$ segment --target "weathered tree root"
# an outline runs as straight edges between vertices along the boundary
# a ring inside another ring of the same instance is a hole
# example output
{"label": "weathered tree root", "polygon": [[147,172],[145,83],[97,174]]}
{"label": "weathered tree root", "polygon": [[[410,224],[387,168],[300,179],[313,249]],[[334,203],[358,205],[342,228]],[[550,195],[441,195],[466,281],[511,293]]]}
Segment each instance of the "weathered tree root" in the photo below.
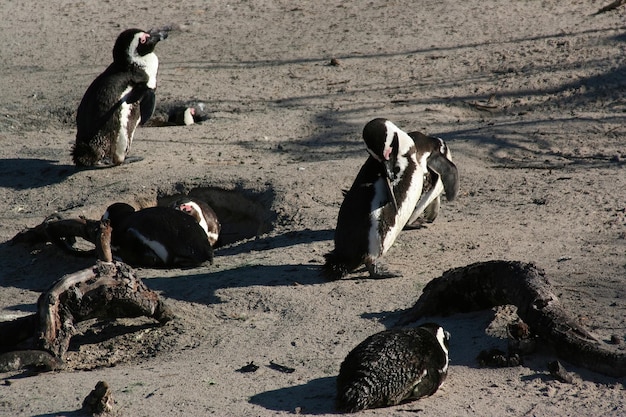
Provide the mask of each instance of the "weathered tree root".
{"label": "weathered tree root", "polygon": [[52,353],[61,359],[67,350],[71,338],[74,334],[74,323],[94,318],[105,319],[145,316],[154,318],[163,324],[173,318],[173,314],[156,293],[147,288],[143,282],[135,276],[131,268],[120,262],[108,263],[99,261],[95,266],[64,277],[39,298],[38,305],[40,328],[37,342],[43,349]]}
{"label": "weathered tree root", "polygon": [[626,4],[626,0],[614,0],[614,1],[598,10],[594,15],[598,15],[616,9],[621,6],[625,4]]}
{"label": "weathered tree root", "polygon": [[[103,261],[99,261],[94,266],[63,277],[38,298],[38,313],[9,322],[0,322],[0,334],[4,335],[0,349],[6,351],[10,349],[10,340],[17,349],[29,349],[9,352],[0,356],[0,371],[4,362],[8,368],[15,367],[19,368],[43,362],[44,367],[56,369],[61,366],[71,338],[75,332],[74,323],[94,318],[105,319],[128,317],[148,316],[164,323],[173,319],[174,315],[158,294],[146,287],[129,266],[120,262],[111,262],[110,241],[110,226],[103,224],[98,239],[97,251]],[[25,340],[34,335],[34,340],[31,347],[24,347]],[[33,349],[43,351],[41,355],[33,355]],[[52,354],[52,359],[45,357]]]}
{"label": "weathered tree root", "polygon": [[553,347],[558,357],[575,365],[616,378],[626,376],[626,352],[620,351],[596,338],[571,318],[561,305],[543,271],[531,264],[509,261],[481,262],[447,271],[440,277],[433,280],[427,284],[417,302],[396,325],[406,325],[426,316],[445,315],[461,312],[469,312],[509,304],[517,306],[519,317],[543,340]]}
{"label": "weathered tree root", "polygon": [[48,217],[40,224],[32,228],[28,228],[15,235],[11,240],[11,244],[20,243],[30,245],[41,244],[49,242],[53,243],[69,253],[81,256],[93,256],[94,250],[79,250],[73,246],[77,236],[95,244],[96,243],[100,229],[100,221],[86,219],[82,217],[70,219],[60,219],[58,216],[54,215]]}

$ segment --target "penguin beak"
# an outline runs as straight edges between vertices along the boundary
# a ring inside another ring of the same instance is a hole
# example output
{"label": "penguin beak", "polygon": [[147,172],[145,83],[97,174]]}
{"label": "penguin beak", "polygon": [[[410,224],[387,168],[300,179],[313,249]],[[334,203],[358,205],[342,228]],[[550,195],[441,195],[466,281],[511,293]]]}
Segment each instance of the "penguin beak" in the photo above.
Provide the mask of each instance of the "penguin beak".
{"label": "penguin beak", "polygon": [[167,38],[172,28],[169,26],[165,26],[165,27],[153,29],[149,30],[148,32],[150,36],[149,40],[152,44],[156,44],[158,42]]}

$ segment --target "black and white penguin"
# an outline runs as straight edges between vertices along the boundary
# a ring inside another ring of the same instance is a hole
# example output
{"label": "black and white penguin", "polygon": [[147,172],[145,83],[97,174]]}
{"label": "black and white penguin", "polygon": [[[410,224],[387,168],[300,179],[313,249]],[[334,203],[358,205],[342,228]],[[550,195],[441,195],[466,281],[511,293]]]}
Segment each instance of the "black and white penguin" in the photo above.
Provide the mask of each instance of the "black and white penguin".
{"label": "black and white penguin", "polygon": [[337,391],[336,408],[342,412],[355,412],[366,409],[396,405],[404,401],[417,399],[434,394],[443,383],[447,375],[449,361],[448,354],[448,344],[450,336],[442,327],[434,323],[425,323],[416,328],[390,329],[370,336],[353,349],[342,362],[337,380]]}
{"label": "black and white penguin", "polygon": [[458,169],[451,159],[451,153],[445,142],[440,138],[425,135],[419,132],[408,132],[409,136],[414,140],[418,160],[424,172],[424,185],[420,197],[412,214],[407,223],[407,227],[417,227],[420,222],[419,217],[423,214],[424,221],[433,222],[438,215],[440,207],[440,196],[444,191],[448,201],[452,201],[457,197],[459,189],[459,178]]}
{"label": "black and white penguin", "polygon": [[204,200],[186,197],[178,200],[171,206],[177,209],[193,216],[205,232],[211,246],[215,246],[219,238],[219,234],[221,230],[221,225],[215,212]]}
{"label": "black and white penguin", "polygon": [[110,221],[112,230],[111,246],[114,256],[133,266],[156,267],[191,267],[198,266],[206,262],[212,263],[213,257],[213,250],[208,240],[205,232],[194,218],[188,214],[170,207],[151,207],[137,211],[127,203],[114,203],[108,207],[102,218]]}
{"label": "black and white penguin", "polygon": [[76,118],[77,128],[76,143],[71,152],[74,163],[78,166],[119,165],[123,163],[129,151],[136,128],[140,122],[145,123],[153,114],[155,107],[155,91],[157,84],[158,59],[154,51],[156,44],[168,36],[169,28],[146,31],[138,29],[127,29],[118,36],[113,49],[113,63],[93,81],[85,93],[78,108]]}
{"label": "black and white penguin", "polygon": [[196,111],[194,107],[185,107],[183,108],[176,108],[171,111],[168,117],[168,122],[174,125],[182,126],[181,125],[187,126],[195,123]]}
{"label": "black and white penguin", "polygon": [[369,156],[351,187],[346,193],[340,209],[334,239],[335,246],[333,251],[325,255],[326,262],[324,268],[325,275],[331,279],[339,279],[364,263],[371,277],[379,278],[397,276],[377,261],[388,251],[412,214],[421,194],[423,182],[423,169],[419,165],[413,139],[390,121],[383,118],[377,118],[367,123],[363,131],[363,136]]}

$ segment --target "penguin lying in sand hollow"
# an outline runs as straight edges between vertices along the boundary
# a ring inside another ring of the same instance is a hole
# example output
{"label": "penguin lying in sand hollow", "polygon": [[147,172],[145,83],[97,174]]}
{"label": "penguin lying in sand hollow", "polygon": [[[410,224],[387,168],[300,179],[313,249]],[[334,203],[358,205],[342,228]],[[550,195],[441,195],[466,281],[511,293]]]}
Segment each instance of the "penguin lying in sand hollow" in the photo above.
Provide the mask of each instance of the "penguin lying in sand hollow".
{"label": "penguin lying in sand hollow", "polygon": [[448,354],[448,344],[450,336],[442,327],[434,323],[425,323],[416,328],[392,329],[380,332],[367,338],[352,350],[342,362],[337,380],[337,389],[336,408],[342,412],[355,412],[366,409],[396,405],[404,401],[417,399],[434,394],[446,379],[449,361]]}
{"label": "penguin lying in sand hollow", "polygon": [[127,203],[114,203],[108,207],[102,218],[110,221],[112,230],[111,246],[114,256],[133,266],[138,266],[162,268],[173,267],[196,267],[206,262],[213,263],[213,250],[204,230],[193,216],[180,210],[169,207],[150,207],[137,211]]}
{"label": "penguin lying in sand hollow", "polygon": [[[334,237],[335,249],[325,256],[324,274],[330,279],[339,279],[364,263],[371,277],[378,278],[399,276],[389,271],[378,261],[389,249],[411,216],[422,193],[424,177],[432,150],[428,148],[417,148],[413,138],[387,119],[377,118],[367,123],[363,131],[363,136],[369,156],[347,193],[340,208]],[[435,165],[439,165],[438,160],[434,160]],[[448,175],[443,171],[442,176]]]}
{"label": "penguin lying in sand hollow", "polygon": [[73,161],[79,167],[120,165],[124,162],[130,149],[136,127],[141,123],[145,123],[153,114],[155,107],[155,92],[157,84],[158,59],[154,51],[156,44],[167,37],[171,28],[154,29],[147,32],[139,29],[127,29],[118,36],[113,49],[113,63],[93,81],[86,91],[77,110],[76,122],[77,126],[76,142],[71,152]]}

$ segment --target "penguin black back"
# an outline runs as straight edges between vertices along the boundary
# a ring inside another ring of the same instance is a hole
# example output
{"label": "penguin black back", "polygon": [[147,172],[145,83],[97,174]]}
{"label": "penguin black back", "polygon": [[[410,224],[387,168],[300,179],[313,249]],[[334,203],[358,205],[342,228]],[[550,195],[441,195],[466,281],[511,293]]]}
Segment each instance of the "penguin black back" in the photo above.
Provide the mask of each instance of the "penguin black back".
{"label": "penguin black back", "polygon": [[102,218],[111,220],[112,234],[111,242],[114,255],[121,258],[125,262],[134,266],[159,267],[193,267],[213,260],[213,251],[204,231],[193,217],[181,211],[168,207],[152,207],[136,211],[131,206],[124,203],[115,203],[108,208]]}
{"label": "penguin black back", "polygon": [[428,323],[416,328],[392,329],[377,333],[367,338],[352,350],[342,362],[337,380],[337,410],[344,412],[354,412],[365,409],[395,405],[407,400],[412,400],[434,394],[443,383],[447,375],[448,363],[448,345],[449,335],[438,324]]}

